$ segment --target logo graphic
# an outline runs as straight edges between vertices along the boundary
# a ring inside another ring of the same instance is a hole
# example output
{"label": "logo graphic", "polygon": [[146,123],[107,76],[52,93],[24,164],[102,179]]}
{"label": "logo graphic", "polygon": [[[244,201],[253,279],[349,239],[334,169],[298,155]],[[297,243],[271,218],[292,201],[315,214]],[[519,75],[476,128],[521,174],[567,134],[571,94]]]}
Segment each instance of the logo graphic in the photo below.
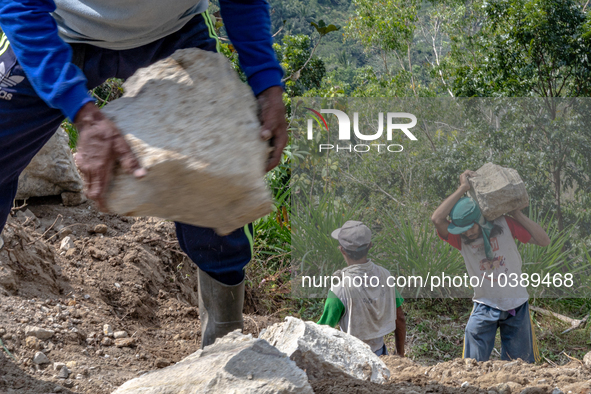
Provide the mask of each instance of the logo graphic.
{"label": "logo graphic", "polygon": [[[316,115],[314,118],[319,125],[320,127],[320,121],[318,120],[318,116],[321,119],[327,131],[328,131],[328,128],[327,123],[323,116],[317,111],[313,109],[307,107],[303,107],[306,109],[312,112]],[[312,129],[311,124],[312,120],[310,118],[308,121],[308,140],[312,139]]]}
{"label": "logo graphic", "polygon": [[12,99],[12,94],[1,89],[4,88],[9,88],[13,87],[20,82],[25,79],[23,76],[8,76],[5,72],[5,66],[2,61],[0,64],[0,99],[8,100],[8,101]]}
{"label": "logo graphic", "polygon": [[[345,112],[334,109],[321,109],[320,112],[308,107],[303,107],[313,113],[313,119],[308,119],[307,124],[307,140],[314,140],[314,119],[321,129],[325,128],[328,133],[329,131],[326,120],[321,114],[332,114],[336,116],[339,124],[339,140],[351,140],[351,122],[349,117]],[[388,141],[392,140],[394,130],[400,130],[411,140],[418,140],[409,129],[413,127],[417,124],[417,119],[415,115],[409,113],[399,112],[388,112],[386,115],[386,137]],[[378,115],[378,126],[377,131],[373,134],[363,134],[359,129],[359,112],[353,112],[353,131],[356,138],[363,141],[374,141],[382,137],[384,130],[384,113],[380,112]],[[371,149],[370,145],[364,144],[358,144],[356,145],[349,145],[342,147],[336,145],[336,151],[345,150],[359,152],[367,152]],[[404,148],[399,144],[385,145],[387,144],[371,144],[371,146],[376,146],[379,153],[381,147],[385,146],[387,151],[392,152],[401,152]],[[319,151],[335,149],[335,145],[331,144],[319,144]],[[399,121],[399,119],[411,119],[410,123],[393,123]]]}

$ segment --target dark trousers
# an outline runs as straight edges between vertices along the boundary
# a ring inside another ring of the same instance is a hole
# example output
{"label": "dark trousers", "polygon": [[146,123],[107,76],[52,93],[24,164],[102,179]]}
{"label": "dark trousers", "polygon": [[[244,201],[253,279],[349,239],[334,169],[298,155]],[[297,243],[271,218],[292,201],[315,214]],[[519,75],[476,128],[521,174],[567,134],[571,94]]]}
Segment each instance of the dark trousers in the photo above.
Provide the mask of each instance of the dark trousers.
{"label": "dark trousers", "polygon": [[[0,71],[4,71],[0,78],[0,232],[4,227],[17,190],[19,176],[35,155],[51,137],[64,119],[64,115],[59,110],[48,107],[46,103],[38,97],[25,75],[9,45],[0,55]],[[216,51],[217,39],[206,23],[207,14],[201,14],[196,16],[179,31],[159,40],[137,48],[118,51],[101,48],[85,44],[73,44],[74,54],[73,61],[81,68],[88,81],[87,89],[92,89],[110,78],[128,78],[139,68],[147,66],[170,55],[178,49],[195,48],[212,51]],[[177,235],[181,248],[200,268],[214,278],[227,285],[239,284],[244,278],[243,269],[251,259],[252,241],[252,224],[223,237],[216,234],[212,229],[198,227],[175,222]]]}

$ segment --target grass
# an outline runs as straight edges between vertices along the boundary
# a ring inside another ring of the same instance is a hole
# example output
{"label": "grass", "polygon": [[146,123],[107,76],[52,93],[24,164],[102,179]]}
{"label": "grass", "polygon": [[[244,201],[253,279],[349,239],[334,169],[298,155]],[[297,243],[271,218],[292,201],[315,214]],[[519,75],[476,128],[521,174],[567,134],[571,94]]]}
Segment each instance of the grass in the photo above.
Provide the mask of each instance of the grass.
{"label": "grass", "polygon": [[[394,276],[405,275],[403,276],[417,275],[425,279],[430,275],[444,273],[448,275],[463,275],[465,271],[464,261],[460,253],[448,244],[439,239],[429,218],[424,218],[421,223],[412,223],[408,220],[398,218],[388,212],[383,219],[384,227],[375,238],[376,250],[376,256],[375,261],[389,270]],[[441,297],[450,296],[452,288],[437,288],[434,293],[428,293],[429,288],[422,287],[412,288],[408,287],[406,293],[413,297]]]}
{"label": "grass", "polygon": [[[431,364],[456,358],[462,355],[463,338],[464,328],[472,308],[472,303],[470,299],[409,299],[402,305],[406,315],[407,327],[406,356],[417,362],[425,364]],[[386,343],[389,349],[395,349],[394,334],[389,334],[386,338]]]}

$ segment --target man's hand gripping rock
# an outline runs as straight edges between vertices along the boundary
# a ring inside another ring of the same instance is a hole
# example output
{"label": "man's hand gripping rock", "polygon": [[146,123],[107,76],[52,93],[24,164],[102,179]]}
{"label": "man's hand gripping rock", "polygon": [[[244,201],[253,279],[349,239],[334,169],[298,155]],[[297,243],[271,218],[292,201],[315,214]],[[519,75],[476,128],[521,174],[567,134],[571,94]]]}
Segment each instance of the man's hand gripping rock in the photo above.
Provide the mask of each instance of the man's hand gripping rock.
{"label": "man's hand gripping rock", "polygon": [[76,163],[85,178],[87,197],[97,202],[100,210],[107,211],[104,198],[112,176],[115,163],[119,162],[123,170],[139,178],[146,176],[146,170],[140,166],[139,162],[133,153],[130,147],[114,123],[107,119],[93,103],[87,103],[78,111],[74,123],[79,133],[76,157]]}

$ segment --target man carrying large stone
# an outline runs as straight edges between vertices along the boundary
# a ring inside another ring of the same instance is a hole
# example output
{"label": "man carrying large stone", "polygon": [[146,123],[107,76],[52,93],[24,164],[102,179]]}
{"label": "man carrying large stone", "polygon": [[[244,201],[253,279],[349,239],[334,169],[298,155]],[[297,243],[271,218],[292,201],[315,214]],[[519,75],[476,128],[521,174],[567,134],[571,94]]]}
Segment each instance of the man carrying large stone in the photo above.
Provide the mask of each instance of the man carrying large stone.
{"label": "man carrying large stone", "polygon": [[[73,121],[79,132],[77,163],[87,182],[87,195],[104,208],[104,196],[116,161],[129,173],[141,178],[146,173],[115,125],[107,119],[95,105],[88,91],[112,77],[127,78],[136,71],[170,55],[178,49],[193,48],[216,51],[219,45],[207,10],[208,0],[181,0],[169,2],[158,0],[131,1],[113,0],[46,0],[5,1],[0,2],[0,106],[0,232],[4,226],[16,193],[19,174],[54,133],[66,116]],[[177,236],[181,247],[200,269],[199,282],[202,347],[210,344],[218,337],[242,326],[242,309],[244,294],[244,268],[251,258],[252,226],[246,226],[226,236],[219,236],[211,229],[176,223]],[[262,125],[261,139],[270,140],[274,148],[266,170],[277,166],[287,140],[287,136],[281,84],[282,70],[273,53],[268,4],[265,0],[220,0],[220,8],[229,38],[239,54],[241,66],[260,105]]]}
{"label": "man carrying large stone", "polygon": [[[528,362],[539,361],[539,354],[529,313],[527,289],[522,286],[521,275],[522,261],[514,239],[524,243],[546,246],[550,243],[550,239],[542,227],[517,210],[510,212],[511,217],[502,216],[491,222],[484,218],[477,203],[471,198],[462,196],[471,189],[468,177],[480,176],[475,172],[466,171],[460,175],[460,187],[436,209],[431,218],[436,227],[439,237],[460,251],[464,258],[469,277],[478,277],[480,285],[474,287],[474,306],[465,330],[463,357],[484,361],[488,361],[494,345],[497,328],[500,328],[502,347],[501,356],[504,361],[520,358]],[[498,278],[503,275],[508,279],[505,286]],[[451,222],[446,219],[449,214]]]}

